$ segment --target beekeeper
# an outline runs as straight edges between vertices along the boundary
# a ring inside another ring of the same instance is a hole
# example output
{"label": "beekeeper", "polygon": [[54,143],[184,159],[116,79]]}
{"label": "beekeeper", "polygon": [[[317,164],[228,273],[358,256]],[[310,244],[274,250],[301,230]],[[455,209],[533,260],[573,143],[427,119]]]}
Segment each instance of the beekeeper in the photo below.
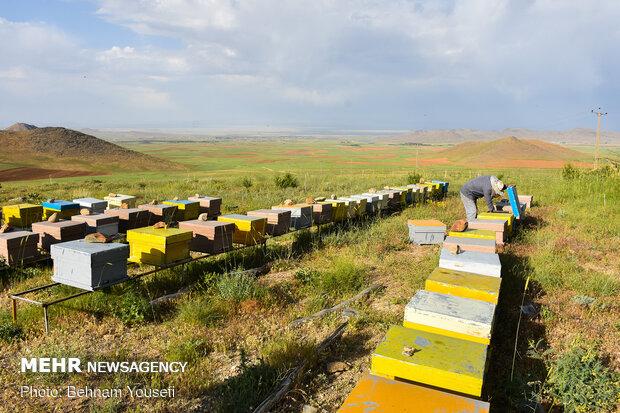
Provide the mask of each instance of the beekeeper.
{"label": "beekeeper", "polygon": [[476,201],[480,198],[484,198],[489,212],[495,211],[495,207],[493,203],[493,198],[501,196],[506,187],[502,181],[495,176],[489,175],[477,177],[465,183],[460,190],[460,196],[465,210],[467,221],[470,221],[477,218],[477,210]]}

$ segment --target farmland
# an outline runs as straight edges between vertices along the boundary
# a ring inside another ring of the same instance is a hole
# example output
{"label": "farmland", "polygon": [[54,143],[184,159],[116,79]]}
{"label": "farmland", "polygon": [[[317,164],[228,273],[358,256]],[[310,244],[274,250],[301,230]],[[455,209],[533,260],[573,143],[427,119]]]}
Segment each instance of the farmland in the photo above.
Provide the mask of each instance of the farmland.
{"label": "farmland", "polygon": [[[275,205],[286,199],[302,202],[308,196],[342,196],[384,186],[405,184],[416,177],[447,179],[451,184],[451,192],[445,201],[416,206],[390,216],[324,228],[323,232],[303,231],[268,242],[266,249],[257,248],[186,265],[51,308],[52,331],[43,336],[39,308],[22,306],[19,313],[19,330],[11,329],[8,292],[19,291],[48,282],[52,270],[44,264],[33,269],[5,270],[0,274],[4,294],[0,300],[0,356],[3,405],[13,405],[28,411],[45,411],[54,406],[95,411],[249,411],[265,397],[286,371],[306,357],[313,361],[297,386],[283,401],[278,411],[299,411],[305,403],[333,412],[368,367],[370,354],[391,324],[400,323],[404,306],[437,263],[438,247],[408,244],[406,218],[435,218],[449,224],[463,215],[457,188],[478,173],[492,173],[518,186],[520,194],[533,194],[536,203],[519,233],[505,251],[502,288],[485,391],[497,411],[517,411],[540,401],[549,408],[559,397],[547,382],[549,370],[562,356],[582,347],[597,354],[611,369],[620,369],[620,262],[616,259],[620,254],[620,178],[616,172],[563,174],[563,162],[525,157],[502,164],[500,157],[490,167],[443,153],[445,145],[419,146],[364,140],[262,140],[241,139],[214,143],[124,143],[127,148],[185,166],[169,170],[121,171],[102,175],[5,182],[0,189],[0,204],[18,196],[37,202],[47,198],[70,199],[86,196],[102,197],[110,192],[134,194],[146,202],[203,193],[223,197],[223,212],[239,212]],[[180,375],[86,375],[21,375],[15,366],[21,356],[49,356],[71,354],[94,360],[184,360],[190,368]],[[105,388],[133,386],[176,387],[178,396],[171,400],[115,398],[99,400],[77,399],[22,399],[8,383],[59,387],[67,384]],[[366,300],[351,304],[356,313],[342,339],[321,356],[313,355],[313,348],[342,320],[336,313],[292,329],[289,322],[345,300],[375,282],[385,287]],[[527,276],[531,281],[524,300],[531,310],[521,323],[514,377],[511,381],[511,365],[519,309]],[[297,177],[298,187],[281,189],[274,184],[274,178],[288,172]],[[580,148],[584,156],[568,153],[571,163],[585,167],[590,164],[591,149]],[[162,306],[150,306],[150,300],[182,289],[187,292]],[[257,278],[241,275],[240,271],[268,265],[269,271]],[[616,156],[618,148],[607,148],[605,155]],[[74,290],[63,287],[57,294]]]}

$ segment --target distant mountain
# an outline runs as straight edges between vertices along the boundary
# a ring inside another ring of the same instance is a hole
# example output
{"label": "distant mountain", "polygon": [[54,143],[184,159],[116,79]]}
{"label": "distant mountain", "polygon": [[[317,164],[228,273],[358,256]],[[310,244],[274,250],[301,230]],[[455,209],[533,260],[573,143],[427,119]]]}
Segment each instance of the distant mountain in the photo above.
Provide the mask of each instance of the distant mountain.
{"label": "distant mountain", "polygon": [[179,165],[148,155],[134,151],[81,132],[60,127],[50,127],[36,128],[16,131],[0,131],[0,162],[20,166],[30,166],[41,168],[81,170],[106,172],[112,169],[131,170],[159,170],[167,168],[180,169]]}
{"label": "distant mountain", "polygon": [[37,129],[37,126],[25,123],[14,123],[14,124],[6,128],[5,129],[5,130],[10,131],[25,131],[30,130]]}

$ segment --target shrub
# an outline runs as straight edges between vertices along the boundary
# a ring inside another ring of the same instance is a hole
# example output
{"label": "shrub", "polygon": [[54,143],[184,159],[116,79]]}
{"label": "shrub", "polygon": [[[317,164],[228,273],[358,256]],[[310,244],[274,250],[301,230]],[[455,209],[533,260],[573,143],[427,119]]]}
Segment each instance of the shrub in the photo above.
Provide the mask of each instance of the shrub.
{"label": "shrub", "polygon": [[363,288],[367,280],[367,272],[365,267],[356,264],[346,259],[337,259],[330,270],[320,271],[309,269],[300,269],[295,274],[296,279],[305,285],[309,287],[315,292],[333,297],[338,297],[348,293],[357,292]]}
{"label": "shrub", "polygon": [[114,309],[115,314],[124,324],[131,325],[139,324],[143,322],[151,320],[153,317],[153,311],[148,299],[137,292],[132,290],[126,292],[122,295],[122,299],[119,306]]}
{"label": "shrub", "polygon": [[620,398],[620,374],[606,367],[600,354],[595,346],[576,346],[549,363],[548,393],[556,403],[560,403],[564,406],[565,412],[583,413],[597,411],[612,411]]}
{"label": "shrub", "polygon": [[298,187],[298,182],[297,178],[290,173],[287,173],[282,176],[276,176],[274,179],[275,184],[277,188],[284,189],[291,187],[289,188],[294,188]]}
{"label": "shrub", "polygon": [[253,186],[253,183],[251,179],[247,177],[244,177],[241,182],[241,185],[245,188],[247,189]]}
{"label": "shrub", "polygon": [[418,173],[409,173],[407,177],[407,184],[418,184],[422,176]]}
{"label": "shrub", "polygon": [[10,322],[2,322],[0,325],[0,340],[7,342],[10,341],[21,338],[23,334],[22,328]]}
{"label": "shrub", "polygon": [[192,299],[185,302],[180,306],[178,316],[182,321],[210,327],[216,325],[228,315],[228,309],[226,304],[214,298],[204,297]]}
{"label": "shrub", "polygon": [[267,294],[267,289],[259,284],[254,276],[243,274],[226,274],[216,283],[216,289],[219,295],[222,299],[237,302],[237,303],[245,300],[252,299],[260,300],[265,298]]}
{"label": "shrub", "polygon": [[570,163],[566,163],[568,164],[565,164],[562,171],[562,175],[563,179],[568,180],[573,180],[579,178],[581,172]]}

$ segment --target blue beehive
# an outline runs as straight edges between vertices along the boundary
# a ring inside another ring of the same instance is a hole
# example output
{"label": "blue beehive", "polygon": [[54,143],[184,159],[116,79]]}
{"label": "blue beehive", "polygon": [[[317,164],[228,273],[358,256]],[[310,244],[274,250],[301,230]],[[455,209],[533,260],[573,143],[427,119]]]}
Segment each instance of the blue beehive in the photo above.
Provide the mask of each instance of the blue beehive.
{"label": "blue beehive", "polygon": [[518,196],[516,187],[512,185],[507,187],[506,191],[508,194],[509,202],[512,209],[512,212],[516,219],[522,219],[522,212]]}

